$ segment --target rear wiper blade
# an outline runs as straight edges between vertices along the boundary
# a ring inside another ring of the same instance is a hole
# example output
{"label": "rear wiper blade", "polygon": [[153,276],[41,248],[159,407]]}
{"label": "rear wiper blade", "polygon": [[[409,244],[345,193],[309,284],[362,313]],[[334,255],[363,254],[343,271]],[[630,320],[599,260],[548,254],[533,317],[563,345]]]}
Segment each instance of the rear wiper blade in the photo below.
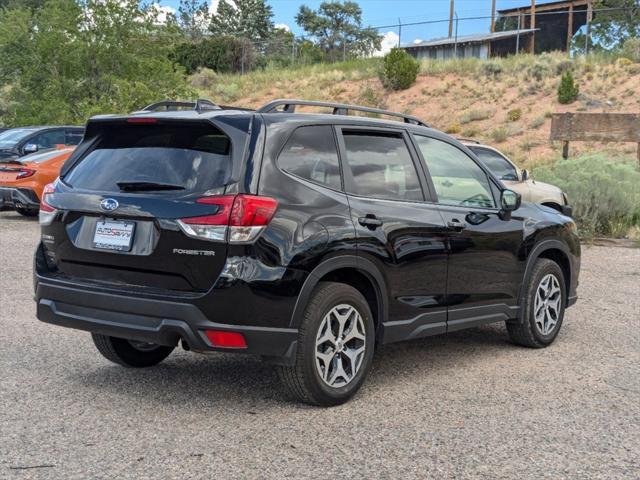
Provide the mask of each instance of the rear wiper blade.
{"label": "rear wiper blade", "polygon": [[121,191],[150,191],[173,190],[184,190],[184,187],[179,185],[162,183],[139,181],[125,181],[121,182],[116,182],[117,186],[119,187]]}

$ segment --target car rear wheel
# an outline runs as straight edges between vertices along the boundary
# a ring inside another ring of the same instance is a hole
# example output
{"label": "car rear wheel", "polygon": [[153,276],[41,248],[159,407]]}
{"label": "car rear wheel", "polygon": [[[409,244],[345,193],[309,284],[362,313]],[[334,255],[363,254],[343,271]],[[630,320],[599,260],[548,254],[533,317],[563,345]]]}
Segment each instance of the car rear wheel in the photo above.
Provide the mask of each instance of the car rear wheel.
{"label": "car rear wheel", "polygon": [[15,210],[21,215],[25,216],[26,217],[33,217],[38,216],[39,211],[35,209],[29,209],[18,207]]}
{"label": "car rear wheel", "polygon": [[92,338],[95,345],[99,352],[107,359],[117,364],[127,367],[132,367],[137,368],[154,366],[159,363],[172,353],[174,347],[165,346],[156,344],[123,339],[99,334],[92,334]]}
{"label": "car rear wheel", "polygon": [[563,320],[566,301],[566,294],[564,274],[558,264],[549,259],[541,258],[536,261],[530,277],[531,281],[527,289],[524,306],[524,318],[522,322],[507,321],[507,329],[511,340],[517,344],[534,348],[542,348],[551,344],[559,333]]}
{"label": "car rear wheel", "polygon": [[374,326],[372,314],[364,297],[359,291],[348,285],[323,281],[316,288],[308,305],[299,331],[298,346],[295,365],[288,367],[278,367],[280,376],[292,394],[301,401],[314,405],[327,406],[336,405],[346,402],[356,393],[363,383],[371,367],[374,347]]}

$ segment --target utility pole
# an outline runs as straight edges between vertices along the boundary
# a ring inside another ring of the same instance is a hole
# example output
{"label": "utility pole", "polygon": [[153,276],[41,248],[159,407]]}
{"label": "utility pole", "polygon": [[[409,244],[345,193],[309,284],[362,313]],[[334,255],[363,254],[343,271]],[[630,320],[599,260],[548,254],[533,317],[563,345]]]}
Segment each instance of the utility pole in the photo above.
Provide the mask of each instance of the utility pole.
{"label": "utility pole", "polygon": [[450,0],[450,10],[449,27],[448,36],[450,39],[453,35],[453,29],[454,9],[454,0]]}
{"label": "utility pole", "polygon": [[535,0],[531,0],[531,7],[530,28],[533,30],[531,34],[530,49],[530,53],[534,54],[535,52],[535,31],[536,17],[535,19],[536,11],[536,4]]}
{"label": "utility pole", "polygon": [[398,28],[399,32],[398,37],[398,43],[397,47],[400,48],[401,46],[402,29],[402,25],[401,20],[402,19],[398,18]]}
{"label": "utility pole", "polygon": [[573,4],[572,2],[569,6],[567,33],[566,50],[568,55],[570,55],[571,47],[571,43],[573,36],[574,32],[573,31]]}
{"label": "utility pole", "polygon": [[492,0],[492,5],[491,24],[491,30],[490,28],[491,33],[494,33],[495,31],[495,25],[496,5],[496,0]]}
{"label": "utility pole", "polygon": [[593,14],[592,5],[592,1],[588,0],[587,9],[587,22],[585,42],[585,55],[588,55],[589,51],[589,45],[591,29],[591,23]]}

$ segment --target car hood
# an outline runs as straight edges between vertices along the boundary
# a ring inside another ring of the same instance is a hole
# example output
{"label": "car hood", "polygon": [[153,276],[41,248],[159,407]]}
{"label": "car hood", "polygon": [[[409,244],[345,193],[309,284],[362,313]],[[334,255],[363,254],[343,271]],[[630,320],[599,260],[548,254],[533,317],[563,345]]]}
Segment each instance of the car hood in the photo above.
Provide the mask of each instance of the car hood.
{"label": "car hood", "polygon": [[530,187],[539,191],[544,191],[553,194],[562,195],[562,190],[558,187],[544,182],[533,180],[528,180],[527,182]]}

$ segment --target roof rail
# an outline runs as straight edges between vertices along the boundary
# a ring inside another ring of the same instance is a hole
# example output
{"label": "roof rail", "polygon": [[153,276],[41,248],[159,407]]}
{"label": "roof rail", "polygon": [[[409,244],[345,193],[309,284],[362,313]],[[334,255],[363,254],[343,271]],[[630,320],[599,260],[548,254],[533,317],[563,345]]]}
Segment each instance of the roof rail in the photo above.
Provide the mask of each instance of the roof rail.
{"label": "roof rail", "polygon": [[163,110],[166,111],[175,111],[181,109],[191,109],[199,112],[203,111],[218,110],[222,109],[220,106],[206,99],[198,99],[195,101],[180,101],[166,100],[158,102],[145,106],[140,112],[151,112]]}
{"label": "roof rail", "polygon": [[[255,110],[259,113],[273,113],[277,112],[288,113],[294,113],[297,106],[312,106],[333,108],[332,115],[348,115],[348,111],[356,111],[391,116],[401,118],[405,123],[427,127],[430,126],[416,117],[397,112],[362,106],[329,102],[300,100],[292,99],[276,99]],[[284,107],[279,111],[278,107]]]}

